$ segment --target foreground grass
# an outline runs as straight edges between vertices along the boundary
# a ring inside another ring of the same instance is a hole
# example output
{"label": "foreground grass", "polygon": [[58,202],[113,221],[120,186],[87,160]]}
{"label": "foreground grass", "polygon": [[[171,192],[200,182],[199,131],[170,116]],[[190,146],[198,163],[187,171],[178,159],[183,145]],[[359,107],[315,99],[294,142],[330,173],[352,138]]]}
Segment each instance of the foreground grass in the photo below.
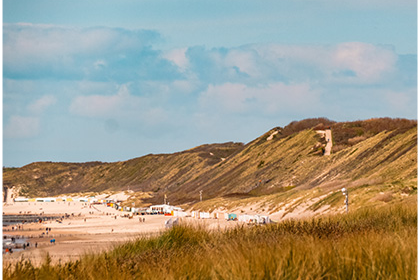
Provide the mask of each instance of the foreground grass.
{"label": "foreground grass", "polygon": [[14,265],[3,265],[3,279],[417,279],[417,203],[408,205],[399,205],[376,209],[360,210],[352,214],[301,221],[290,221],[262,227],[239,227],[223,232],[211,232],[202,227],[183,225],[174,228],[153,239],[142,239],[117,247],[111,252],[95,255],[87,255],[76,261],[55,265],[47,258],[42,266],[34,267],[29,261],[23,260]]}

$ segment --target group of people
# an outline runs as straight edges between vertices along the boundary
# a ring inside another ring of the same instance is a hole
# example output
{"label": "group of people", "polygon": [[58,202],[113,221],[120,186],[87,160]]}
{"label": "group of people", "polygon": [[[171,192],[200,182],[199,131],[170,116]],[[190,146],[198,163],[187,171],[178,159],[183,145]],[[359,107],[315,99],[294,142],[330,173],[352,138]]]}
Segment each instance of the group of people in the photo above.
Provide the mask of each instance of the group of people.
{"label": "group of people", "polygon": [[[11,229],[13,231],[17,230],[21,230],[22,229],[23,231],[23,225],[18,225],[16,226],[12,226]],[[23,223],[26,221],[21,222]]]}
{"label": "group of people", "polygon": [[46,232],[42,232],[42,236],[39,237],[43,237],[45,234],[48,235],[50,231],[51,233],[52,229],[47,227],[45,231]]}
{"label": "group of people", "polygon": [[[30,246],[30,244],[28,241],[27,243],[23,243],[22,247],[24,251],[25,249],[26,251],[26,248]],[[13,252],[13,248],[5,248],[5,253],[9,253],[12,254]],[[15,238],[12,237],[11,239],[13,244],[16,241]],[[37,248],[38,243],[35,243],[35,248]]]}

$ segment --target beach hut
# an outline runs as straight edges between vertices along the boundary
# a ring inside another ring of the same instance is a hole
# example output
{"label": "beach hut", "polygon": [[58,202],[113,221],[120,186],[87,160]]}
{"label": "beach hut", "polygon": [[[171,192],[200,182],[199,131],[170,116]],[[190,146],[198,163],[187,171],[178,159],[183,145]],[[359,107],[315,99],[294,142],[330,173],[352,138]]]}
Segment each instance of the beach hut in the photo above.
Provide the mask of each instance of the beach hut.
{"label": "beach hut", "polygon": [[64,201],[63,198],[56,198],[57,203],[58,202],[60,202]]}
{"label": "beach hut", "polygon": [[249,215],[245,214],[243,215],[239,215],[238,221],[244,222],[247,223],[256,223],[256,217],[253,215]]}
{"label": "beach hut", "polygon": [[239,221],[251,224],[251,223],[256,224],[265,224],[270,223],[270,221],[269,216],[255,215],[251,215],[243,214],[245,215],[240,215],[238,218]]}
{"label": "beach hut", "polygon": [[14,202],[27,202],[30,200],[27,198],[22,197],[18,197],[14,199]]}
{"label": "beach hut", "polygon": [[66,202],[72,202],[74,200],[71,198],[66,198]]}
{"label": "beach hut", "polygon": [[206,212],[200,212],[199,214],[199,218],[202,219],[210,219],[210,213]]}
{"label": "beach hut", "polygon": [[188,215],[187,212],[179,211],[175,211],[177,210],[171,212],[173,213],[172,216],[179,217],[186,217]]}
{"label": "beach hut", "polygon": [[37,200],[34,198],[30,198],[29,197],[28,202],[34,202]]}
{"label": "beach hut", "polygon": [[237,220],[237,215],[233,213],[229,213],[228,215],[227,213],[227,220],[229,221],[233,220],[231,221]]}
{"label": "beach hut", "polygon": [[270,223],[270,220],[269,216],[264,216],[256,215],[255,220],[256,218],[256,223],[261,224],[266,224]]}

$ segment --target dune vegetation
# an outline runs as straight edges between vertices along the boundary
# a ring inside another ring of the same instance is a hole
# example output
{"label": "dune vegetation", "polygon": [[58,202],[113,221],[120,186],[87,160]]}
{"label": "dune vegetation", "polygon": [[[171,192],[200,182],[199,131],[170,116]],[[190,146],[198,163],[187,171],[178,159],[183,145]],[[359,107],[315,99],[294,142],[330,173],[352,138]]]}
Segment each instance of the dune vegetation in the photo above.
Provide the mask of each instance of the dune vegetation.
{"label": "dune vegetation", "polygon": [[[412,180],[417,181],[417,121],[413,120],[382,118],[351,122],[336,122],[322,118],[314,118],[291,123],[283,128],[279,127],[274,128],[247,144],[238,143],[210,144],[171,154],[148,155],[129,160],[110,163],[93,162],[75,163],[35,162],[20,168],[3,168],[3,187],[19,189],[19,195],[28,197],[59,196],[64,194],[129,190],[150,194],[146,197],[132,199],[138,205],[146,205],[162,203],[165,194],[172,205],[191,204],[199,202],[199,191],[203,190],[203,200],[235,196],[258,197],[274,194],[290,194],[297,190],[319,188],[328,192],[332,185],[336,191],[350,184],[369,187],[373,184],[391,185],[398,181],[402,188],[413,188]],[[333,150],[331,156],[322,156],[327,141],[317,132],[329,127],[332,131]]]}
{"label": "dune vegetation", "polygon": [[75,261],[52,264],[48,255],[41,266],[36,266],[23,258],[15,264],[3,264],[3,279],[188,279],[417,279],[417,199],[409,202],[390,204],[380,207],[367,207],[352,211],[348,214],[333,215],[303,220],[290,220],[263,226],[252,226],[244,225],[223,231],[211,231],[200,225],[182,224],[174,227],[153,238],[142,238],[116,247],[111,251],[86,255]]}

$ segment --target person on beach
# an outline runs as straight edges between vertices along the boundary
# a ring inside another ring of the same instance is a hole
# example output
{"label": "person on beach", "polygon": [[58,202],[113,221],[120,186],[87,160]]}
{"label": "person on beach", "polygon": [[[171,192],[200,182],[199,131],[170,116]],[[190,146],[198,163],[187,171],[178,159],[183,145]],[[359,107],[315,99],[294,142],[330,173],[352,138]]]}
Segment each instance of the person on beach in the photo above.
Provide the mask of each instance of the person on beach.
{"label": "person on beach", "polygon": [[38,244],[36,241],[35,246],[36,249],[38,245]]}

